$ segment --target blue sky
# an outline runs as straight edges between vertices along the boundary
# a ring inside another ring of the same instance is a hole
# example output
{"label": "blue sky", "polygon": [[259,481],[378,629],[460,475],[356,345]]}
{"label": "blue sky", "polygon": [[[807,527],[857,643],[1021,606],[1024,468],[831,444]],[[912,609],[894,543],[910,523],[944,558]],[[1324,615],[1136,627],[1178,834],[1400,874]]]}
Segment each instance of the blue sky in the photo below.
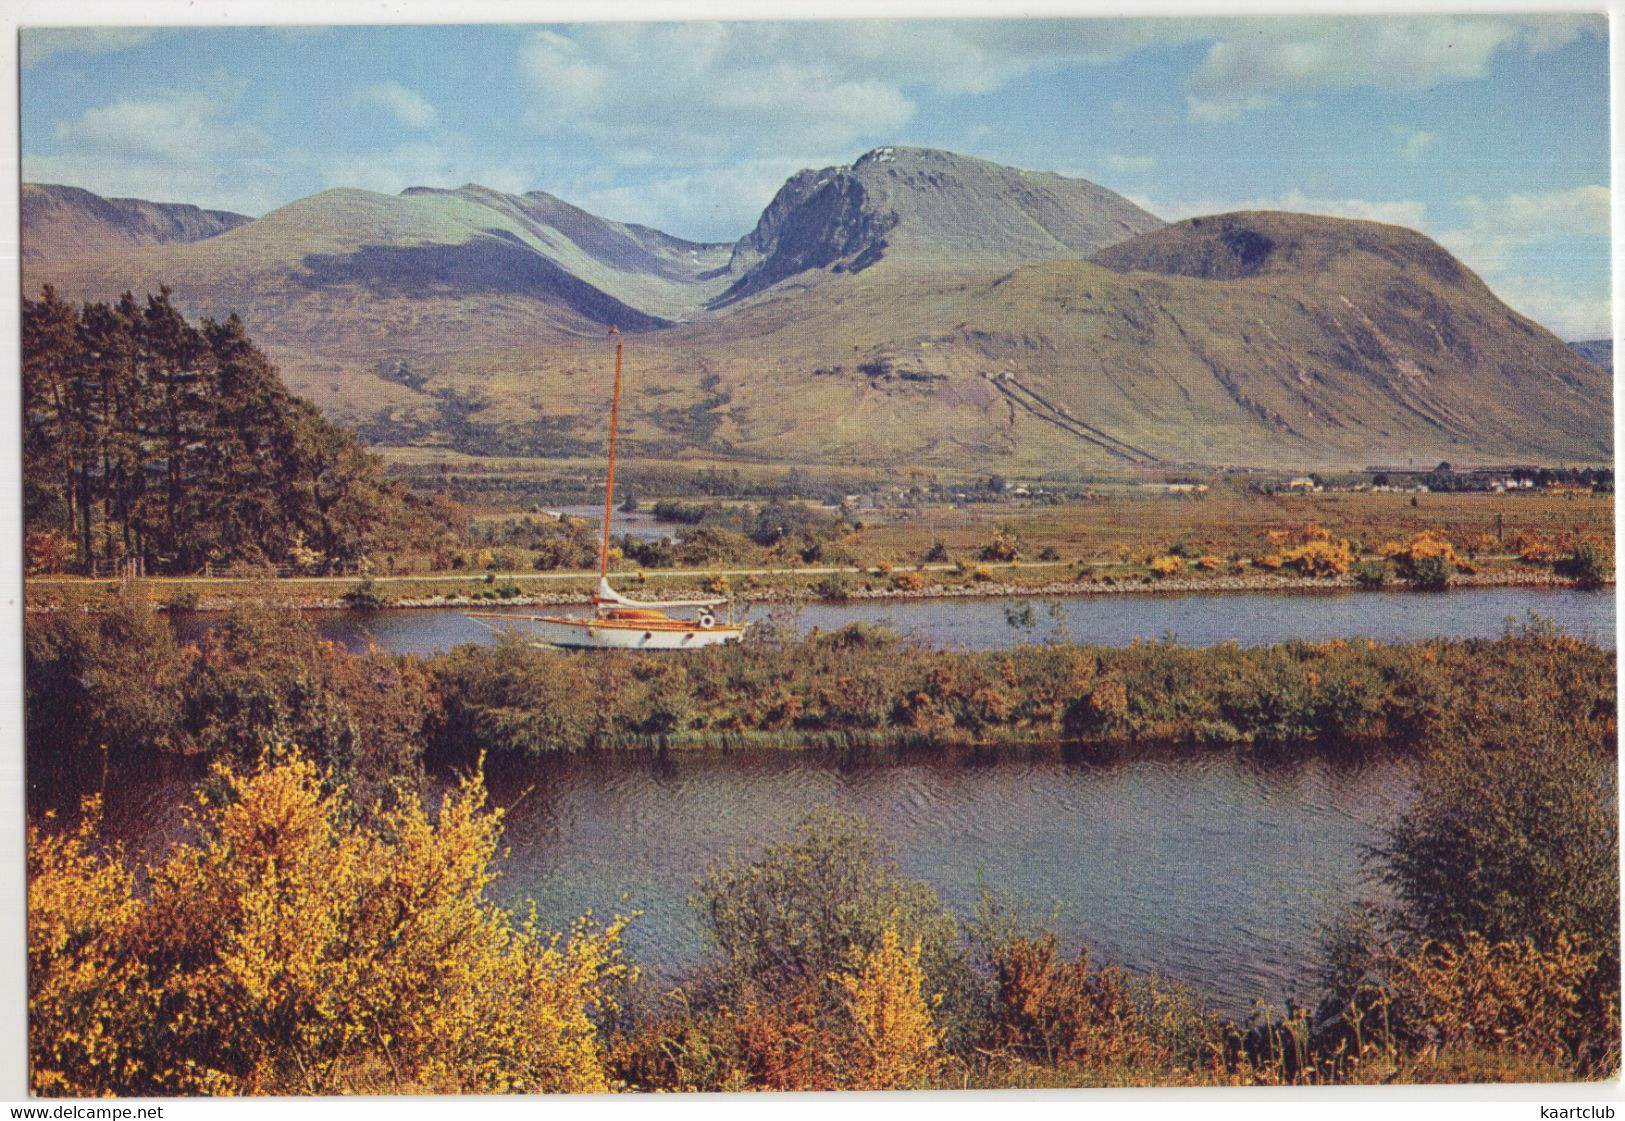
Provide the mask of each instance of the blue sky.
{"label": "blue sky", "polygon": [[476,182],[507,191],[544,190],[596,213],[699,240],[731,241],[746,232],[786,176],[801,168],[847,163],[878,144],[918,144],[1095,180],[1170,219],[1231,209],[1267,207],[1374,218],[1420,228],[1460,255],[1509,302],[1569,338],[1610,335],[1608,32],[1602,16],[1414,16],[590,24],[531,26],[23,30],[20,134],[23,179],[77,185],[102,194],[194,203],[256,215],[330,186],[386,190]]}

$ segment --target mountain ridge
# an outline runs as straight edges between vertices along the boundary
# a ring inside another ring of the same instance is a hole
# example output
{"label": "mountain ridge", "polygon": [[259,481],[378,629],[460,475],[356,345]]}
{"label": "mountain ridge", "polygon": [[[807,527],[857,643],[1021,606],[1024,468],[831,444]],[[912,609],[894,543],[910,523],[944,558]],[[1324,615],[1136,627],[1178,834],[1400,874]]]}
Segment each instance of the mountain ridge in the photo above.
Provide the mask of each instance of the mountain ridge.
{"label": "mountain ridge", "polygon": [[951,253],[1006,265],[1086,253],[1162,225],[1160,219],[1120,196],[1087,180],[1013,168],[933,149],[892,146],[873,149],[850,165],[802,171],[791,177],[765,209],[756,227],[738,241],[729,268],[739,276],[712,306],[723,307],[789,277],[815,269],[861,271],[889,252]]}
{"label": "mountain ridge", "polygon": [[733,243],[698,243],[599,217],[541,191],[512,196],[481,187],[413,188],[394,196],[342,188],[320,193],[204,241],[24,266],[30,286],[49,279],[70,297],[102,298],[166,281],[193,314],[242,313],[295,388],[376,440],[515,454],[592,455],[602,440],[601,338],[611,323],[627,331],[636,374],[622,435],[648,455],[1095,470],[1161,463],[1360,464],[1403,453],[1452,459],[1548,456],[1592,461],[1612,458],[1611,387],[1605,374],[1495,297],[1477,276],[1429,238],[1401,227],[1272,211],[1208,216],[1169,225],[1095,184],[929,150],[880,147],[844,167],[802,171],[785,182],[752,230]]}
{"label": "mountain ridge", "polygon": [[135,198],[106,198],[83,189],[60,184],[21,184],[20,222],[25,234],[21,245],[23,262],[41,262],[126,248],[200,241],[253,221],[249,216],[222,210],[211,210],[185,203],[157,203]]}

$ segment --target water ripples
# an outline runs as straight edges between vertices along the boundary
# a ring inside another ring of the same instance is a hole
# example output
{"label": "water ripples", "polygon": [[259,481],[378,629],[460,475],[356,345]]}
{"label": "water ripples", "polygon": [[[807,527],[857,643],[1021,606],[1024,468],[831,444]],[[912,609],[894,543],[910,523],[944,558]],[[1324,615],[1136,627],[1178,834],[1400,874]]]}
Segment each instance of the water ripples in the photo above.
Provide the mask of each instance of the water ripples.
{"label": "water ripples", "polygon": [[1111,765],[1009,760],[988,767],[941,761],[829,762],[809,755],[733,753],[729,755],[549,762],[492,776],[494,799],[507,805],[522,787],[531,791],[509,811],[507,838],[511,851],[501,889],[513,899],[533,895],[547,919],[561,924],[582,911],[642,910],[628,938],[631,949],[657,973],[669,975],[703,956],[706,946],[687,900],[708,866],[733,854],[750,857],[789,833],[807,811],[822,803],[864,818],[893,845],[904,872],[928,881],[958,914],[969,916],[985,884],[1055,914],[1068,952],[1087,942],[1095,955],[1200,985],[1227,1012],[1243,1016],[1258,997],[1279,1005],[1289,994],[1306,995],[1313,981],[1322,926],[1340,906],[1371,891],[1362,871],[1361,850],[1408,797],[1409,772],[1397,762],[1345,766],[1326,759],[1264,767],[1232,754],[1138,760]]}

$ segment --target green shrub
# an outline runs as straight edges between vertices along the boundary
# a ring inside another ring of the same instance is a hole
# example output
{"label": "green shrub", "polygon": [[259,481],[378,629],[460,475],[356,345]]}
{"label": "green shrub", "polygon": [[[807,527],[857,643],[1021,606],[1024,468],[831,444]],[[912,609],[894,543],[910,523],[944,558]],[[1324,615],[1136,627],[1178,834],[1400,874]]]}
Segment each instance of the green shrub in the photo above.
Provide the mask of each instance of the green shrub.
{"label": "green shrub", "polygon": [[1594,589],[1601,587],[1613,579],[1612,557],[1602,546],[1595,542],[1587,540],[1577,544],[1569,556],[1559,561],[1556,567],[1560,573],[1577,581],[1582,587]]}
{"label": "green shrub", "polygon": [[1419,590],[1442,590],[1447,588],[1454,574],[1455,568],[1446,557],[1434,555],[1416,558],[1408,566],[1406,581],[1413,588]]}
{"label": "green shrub", "polygon": [[769,846],[757,860],[736,860],[712,868],[698,886],[693,902],[720,957],[717,968],[738,996],[771,1000],[800,997],[811,991],[832,998],[831,982],[838,973],[850,972],[879,947],[887,929],[904,945],[918,944],[928,992],[945,996],[936,1018],[961,1039],[978,1013],[975,983],[953,916],[927,884],[903,876],[891,847],[863,820],[821,805],[805,816],[788,839]]}
{"label": "green shrub", "polygon": [[1472,930],[1495,942],[1530,937],[1547,946],[1560,933],[1583,933],[1591,946],[1607,948],[1617,984],[1619,881],[1613,714],[1577,711],[1547,688],[1517,696],[1475,699],[1455,712],[1456,729],[1434,753],[1419,780],[1415,804],[1386,833],[1379,851],[1385,881],[1404,907],[1404,924],[1420,937],[1454,941]]}
{"label": "green shrub", "polygon": [[346,607],[352,610],[377,610],[387,606],[390,601],[371,577],[364,579],[342,595],[341,600]]}
{"label": "green shrub", "polygon": [[1358,562],[1351,568],[1351,573],[1356,582],[1362,587],[1371,588],[1383,587],[1391,581],[1392,575],[1391,568],[1387,561],[1381,559],[1369,558]]}
{"label": "green shrub", "polygon": [[810,589],[817,598],[834,603],[846,603],[851,596],[851,581],[846,573],[834,572],[825,575],[813,584]]}

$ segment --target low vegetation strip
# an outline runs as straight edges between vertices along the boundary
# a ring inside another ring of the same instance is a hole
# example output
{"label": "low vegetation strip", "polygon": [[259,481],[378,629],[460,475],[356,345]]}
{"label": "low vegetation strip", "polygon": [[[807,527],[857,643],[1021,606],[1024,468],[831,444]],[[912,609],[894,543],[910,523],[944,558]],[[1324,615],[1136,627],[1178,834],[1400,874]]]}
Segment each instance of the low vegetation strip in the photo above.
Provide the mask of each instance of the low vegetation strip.
{"label": "low vegetation strip", "polygon": [[634,652],[573,653],[530,646],[514,637],[492,646],[467,645],[430,658],[350,652],[321,640],[297,612],[261,607],[233,609],[195,646],[180,646],[163,618],[141,602],[126,602],[94,615],[66,612],[27,620],[27,723],[30,758],[42,763],[158,751],[248,758],[268,742],[298,742],[369,787],[418,772],[425,758],[472,762],[482,754],[522,756],[628,748],[783,747],[947,747],[1030,743],[1121,749],[1394,750],[1421,753],[1450,732],[1454,715],[1476,699],[1550,695],[1576,714],[1615,711],[1615,654],[1535,622],[1495,640],[1335,641],[1198,648],[1161,641],[1114,648],[1059,643],[977,652],[920,648],[881,628],[859,624],[804,638],[761,623],[746,644],[691,652],[678,660]]}
{"label": "low vegetation strip", "polygon": [[712,651],[678,661],[631,657],[587,658],[524,646],[463,647],[428,663],[443,705],[430,743],[445,755],[466,757],[470,750],[525,754],[614,746],[873,745],[1060,743],[1119,748],[1137,745],[1286,749],[1391,747],[1418,751],[1443,733],[1453,711],[1477,694],[1517,697],[1535,688],[1556,693],[1581,711],[1614,706],[1614,655],[1538,627],[1497,639],[1386,644],[1340,640],[1249,648],[1228,645],[1202,649],[1158,642],[1109,649],[1059,643],[980,653],[914,648],[884,629],[855,625],[825,635]]}
{"label": "low vegetation strip", "polygon": [[[61,821],[35,808],[29,836],[30,1049],[34,1090],[42,1094],[391,1093],[1186,1085],[1607,1078],[1619,1064],[1616,655],[1534,622],[1497,640],[1293,643],[1268,648],[1050,645],[987,653],[924,650],[863,626],[799,640],[765,630],[756,642],[681,658],[468,646],[432,659],[351,653],[319,639],[294,611],[238,608],[196,646],[180,646],[152,608],[128,601],[93,615],[66,613],[27,621],[29,781],[92,790],[108,759],[162,751],[215,757],[185,841],[139,865],[98,833],[97,799]],[[1189,989],[1062,953],[1053,935],[1012,901],[989,897],[973,916],[954,915],[861,822],[822,810],[764,852],[717,865],[696,888],[695,904],[717,952],[667,992],[641,983],[619,944],[624,922],[583,922],[558,935],[491,901],[501,825],[474,773],[432,814],[425,805],[427,759],[477,766],[481,756],[745,740],[795,745],[1067,741],[1130,748],[1309,750],[1334,745],[1408,751],[1417,758],[1415,798],[1370,856],[1388,900],[1349,906],[1327,938],[1314,1006],[1226,1023]]]}

